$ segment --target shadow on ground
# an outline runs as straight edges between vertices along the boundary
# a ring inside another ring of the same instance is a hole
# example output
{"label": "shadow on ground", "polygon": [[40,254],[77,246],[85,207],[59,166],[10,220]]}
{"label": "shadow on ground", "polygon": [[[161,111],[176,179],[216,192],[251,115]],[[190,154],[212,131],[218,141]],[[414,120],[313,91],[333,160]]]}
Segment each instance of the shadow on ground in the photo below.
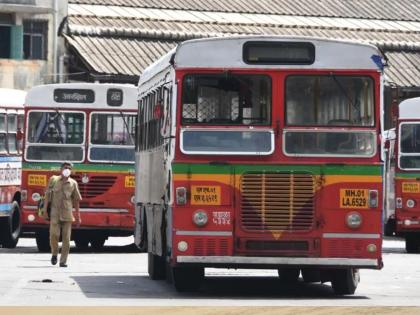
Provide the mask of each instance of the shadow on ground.
{"label": "shadow on ground", "polygon": [[84,294],[89,298],[111,298],[156,299],[179,298],[208,299],[236,299],[240,300],[247,299],[347,299],[363,300],[369,297],[356,295],[350,296],[338,296],[334,294],[330,284],[311,284],[305,283],[301,280],[295,284],[282,284],[277,277],[255,277],[237,276],[233,277],[223,276],[212,276],[206,277],[201,287],[197,292],[185,293],[180,293],[176,292],[172,285],[165,281],[155,281],[146,276],[75,276],[73,278]]}

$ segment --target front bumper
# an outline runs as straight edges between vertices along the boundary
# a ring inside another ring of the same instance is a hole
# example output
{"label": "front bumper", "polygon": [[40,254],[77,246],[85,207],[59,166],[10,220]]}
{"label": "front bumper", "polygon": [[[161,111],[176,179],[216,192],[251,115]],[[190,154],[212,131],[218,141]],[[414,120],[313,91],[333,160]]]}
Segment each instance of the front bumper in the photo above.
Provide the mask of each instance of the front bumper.
{"label": "front bumper", "polygon": [[346,258],[321,258],[299,257],[259,257],[237,256],[177,256],[176,263],[195,264],[218,267],[241,267],[243,268],[252,266],[253,267],[270,267],[289,266],[287,267],[298,266],[325,267],[344,267],[365,268],[378,269],[382,267],[381,263],[378,259]]}

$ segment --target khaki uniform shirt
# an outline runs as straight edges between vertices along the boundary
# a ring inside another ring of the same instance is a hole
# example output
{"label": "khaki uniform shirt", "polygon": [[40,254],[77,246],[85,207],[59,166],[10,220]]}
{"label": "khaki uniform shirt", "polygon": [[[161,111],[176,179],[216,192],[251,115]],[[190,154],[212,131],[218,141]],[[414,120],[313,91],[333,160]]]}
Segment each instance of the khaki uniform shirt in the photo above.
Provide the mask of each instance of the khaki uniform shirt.
{"label": "khaki uniform shirt", "polygon": [[61,175],[51,177],[47,187],[51,187],[52,181],[56,181],[53,185],[49,194],[47,194],[51,199],[51,213],[50,218],[51,222],[56,223],[61,222],[71,222],[75,220],[72,211],[76,203],[80,201],[82,198],[80,194],[77,182],[73,179],[69,177],[67,181],[63,180]]}

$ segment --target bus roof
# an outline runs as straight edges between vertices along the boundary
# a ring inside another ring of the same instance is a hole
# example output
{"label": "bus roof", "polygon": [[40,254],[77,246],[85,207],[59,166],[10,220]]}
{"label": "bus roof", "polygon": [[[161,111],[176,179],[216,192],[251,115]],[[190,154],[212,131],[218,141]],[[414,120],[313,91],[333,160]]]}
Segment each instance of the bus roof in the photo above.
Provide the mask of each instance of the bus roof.
{"label": "bus roof", "polygon": [[0,107],[4,107],[23,108],[24,103],[27,92],[23,90],[4,88],[0,88]]}
{"label": "bus roof", "polygon": [[124,84],[94,83],[63,83],[59,84],[49,84],[36,86],[28,91],[25,101],[25,106],[53,108],[86,109],[112,109],[116,110],[127,109],[137,109],[137,89],[134,85]]}
{"label": "bus roof", "polygon": [[415,98],[407,99],[406,99],[399,104],[399,119],[419,119],[420,117],[420,97]]}
{"label": "bus roof", "polygon": [[[140,78],[140,83],[146,81],[170,65],[168,64],[173,61],[174,67],[178,69],[183,68],[217,68],[222,69],[226,68],[233,69],[337,69],[372,70],[382,71],[383,66],[382,61],[382,54],[376,46],[355,41],[333,40],[309,37],[297,36],[260,36],[262,35],[248,36],[222,37],[188,40],[181,43],[174,49],[151,65],[144,71]],[[251,64],[245,62],[243,56],[244,44],[248,42],[277,42],[300,43],[311,43],[315,49],[315,59],[313,63],[309,64]]]}

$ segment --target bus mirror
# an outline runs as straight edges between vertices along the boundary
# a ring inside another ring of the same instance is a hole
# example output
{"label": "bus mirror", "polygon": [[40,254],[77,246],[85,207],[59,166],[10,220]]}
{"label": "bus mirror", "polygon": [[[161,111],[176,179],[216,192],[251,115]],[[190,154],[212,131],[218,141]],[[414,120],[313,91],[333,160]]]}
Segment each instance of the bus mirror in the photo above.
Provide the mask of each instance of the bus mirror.
{"label": "bus mirror", "polygon": [[17,141],[21,141],[23,138],[23,133],[19,128],[17,131],[16,137]]}
{"label": "bus mirror", "polygon": [[386,140],[384,144],[384,149],[389,149],[390,147],[390,141],[388,140]]}
{"label": "bus mirror", "polygon": [[156,103],[158,104],[155,104],[153,111],[154,118],[158,120],[162,118],[163,114],[163,107],[160,103]]}

